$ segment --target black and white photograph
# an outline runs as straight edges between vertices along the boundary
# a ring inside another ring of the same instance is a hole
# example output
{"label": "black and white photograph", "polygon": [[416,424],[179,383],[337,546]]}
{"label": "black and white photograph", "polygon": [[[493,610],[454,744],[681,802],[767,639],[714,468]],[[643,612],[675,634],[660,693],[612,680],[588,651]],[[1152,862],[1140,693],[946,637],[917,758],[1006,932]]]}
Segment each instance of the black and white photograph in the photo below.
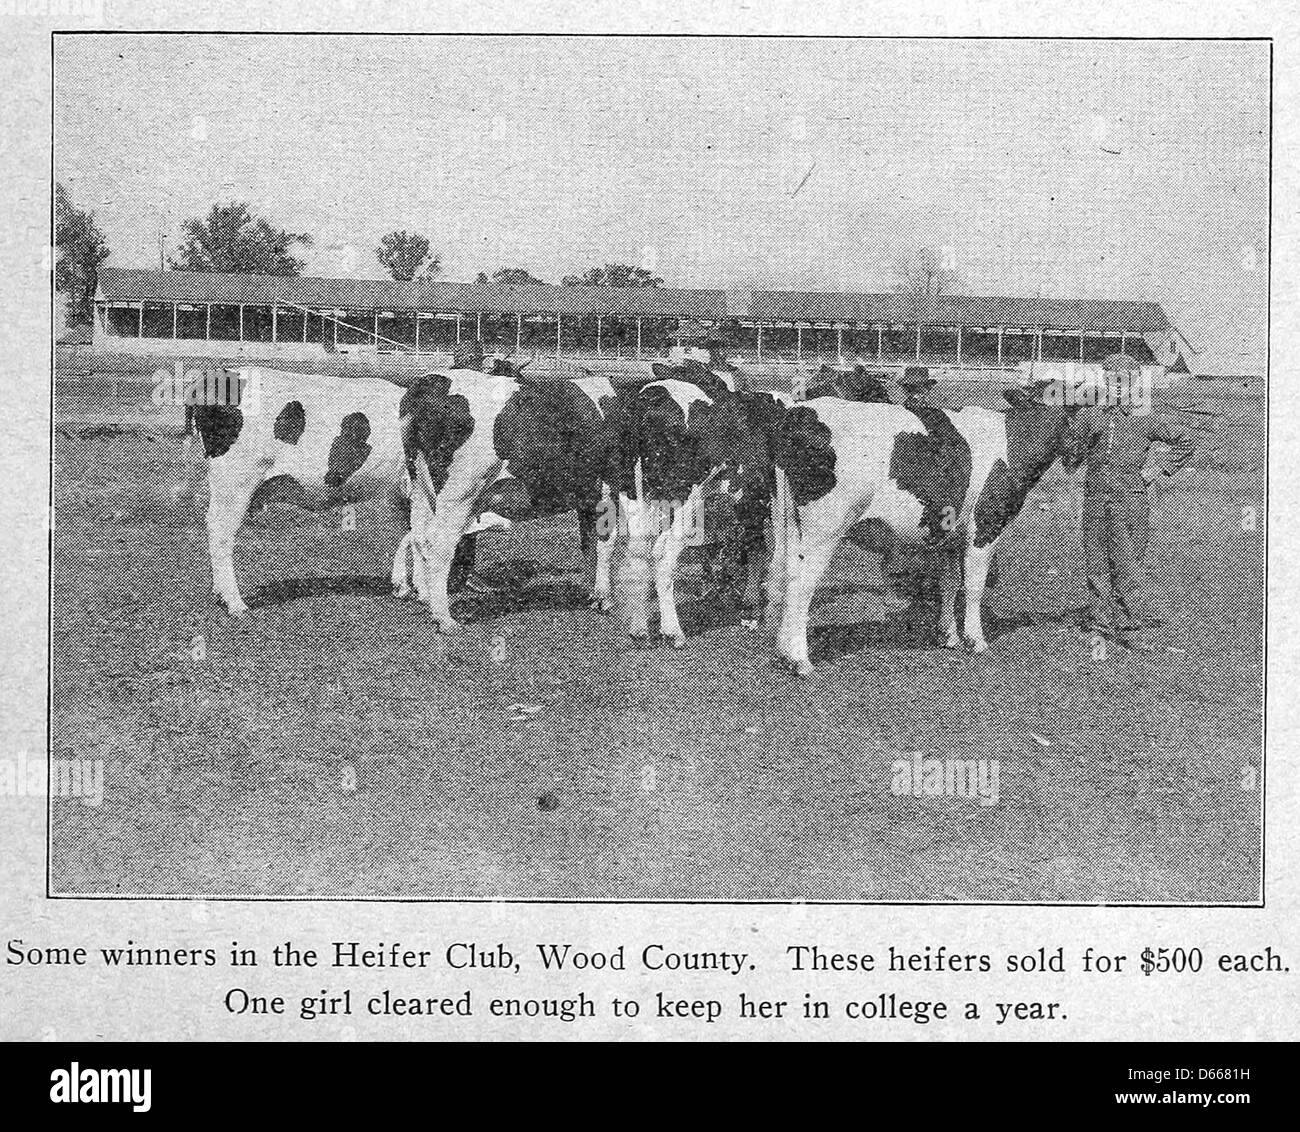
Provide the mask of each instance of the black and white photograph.
{"label": "black and white photograph", "polygon": [[51,42],[53,324],[47,896],[63,898],[1259,907],[1264,901],[1264,690],[1273,55],[1267,39],[254,32],[60,32]]}

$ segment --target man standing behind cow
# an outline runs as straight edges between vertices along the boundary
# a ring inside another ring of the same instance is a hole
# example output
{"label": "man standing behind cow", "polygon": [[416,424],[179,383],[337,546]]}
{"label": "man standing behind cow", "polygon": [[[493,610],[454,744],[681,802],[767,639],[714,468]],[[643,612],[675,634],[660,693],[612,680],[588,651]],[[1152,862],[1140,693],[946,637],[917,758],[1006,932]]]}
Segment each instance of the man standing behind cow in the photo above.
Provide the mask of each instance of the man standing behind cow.
{"label": "man standing behind cow", "polygon": [[[1088,588],[1091,608],[1083,629],[1111,636],[1128,645],[1133,634],[1162,623],[1158,612],[1145,601],[1146,575],[1145,560],[1149,539],[1149,485],[1159,472],[1170,477],[1188,463],[1194,451],[1194,436],[1174,422],[1150,413],[1150,388],[1140,384],[1139,364],[1128,355],[1110,355],[1103,364],[1103,382],[1092,405],[1086,405],[1076,414],[1063,463],[1069,470],[1085,464],[1083,530]],[[1155,443],[1169,446],[1163,465],[1148,470],[1148,456]]]}

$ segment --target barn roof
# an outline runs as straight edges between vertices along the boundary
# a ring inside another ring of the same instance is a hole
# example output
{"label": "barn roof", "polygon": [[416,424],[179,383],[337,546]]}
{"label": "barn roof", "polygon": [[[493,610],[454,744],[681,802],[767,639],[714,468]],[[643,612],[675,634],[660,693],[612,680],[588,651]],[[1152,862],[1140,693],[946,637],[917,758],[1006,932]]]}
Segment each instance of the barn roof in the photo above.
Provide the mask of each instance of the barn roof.
{"label": "barn roof", "polygon": [[1172,326],[1159,303],[949,295],[861,294],[832,292],[683,290],[655,287],[616,288],[607,286],[374,280],[103,268],[98,271],[99,299],[112,302],[169,301],[192,303],[294,304],[316,308],[482,312],[492,314],[600,314],[721,320],[736,317],[775,322],[849,322],[1064,329],[1141,333],[1162,333]]}

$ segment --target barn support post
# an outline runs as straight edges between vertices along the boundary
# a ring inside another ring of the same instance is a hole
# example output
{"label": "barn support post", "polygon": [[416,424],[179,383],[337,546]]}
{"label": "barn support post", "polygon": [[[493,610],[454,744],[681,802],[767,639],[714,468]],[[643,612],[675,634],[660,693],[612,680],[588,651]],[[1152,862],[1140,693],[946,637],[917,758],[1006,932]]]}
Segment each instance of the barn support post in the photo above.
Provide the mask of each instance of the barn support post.
{"label": "barn support post", "polygon": [[1121,354],[1126,354],[1126,343],[1127,333],[1123,330],[1121,333],[1121,351],[1120,349]]}
{"label": "barn support post", "polygon": [[142,300],[139,304],[138,313],[138,330],[137,337],[142,338],[143,336],[143,315],[144,303]]}
{"label": "barn support post", "polygon": [[[302,340],[302,344],[306,346],[308,339],[308,323],[310,312],[305,308],[303,308],[302,315],[303,319]],[[417,324],[417,334],[418,332],[418,322]]]}
{"label": "barn support post", "polygon": [[959,324],[957,328],[957,351],[956,358],[957,366],[960,367],[962,363],[962,328]]}
{"label": "barn support post", "polygon": [[877,326],[877,362],[880,363],[883,359],[883,326]]}
{"label": "barn support post", "polygon": [[921,326],[918,322],[916,330],[916,346],[915,355],[917,363],[921,360],[922,344],[922,331]]}
{"label": "barn support post", "polygon": [[1035,360],[1041,363],[1042,357],[1042,343],[1043,333],[1041,328],[1036,329],[1036,353]]}
{"label": "barn support post", "polygon": [[207,303],[205,306],[205,340],[210,340],[211,303]]}
{"label": "barn support post", "polygon": [[516,354],[521,353],[522,339],[522,313],[517,311],[516,338]]}
{"label": "barn support post", "polygon": [[480,344],[482,341],[482,312],[476,312],[476,339]]}
{"label": "barn support post", "polygon": [[562,321],[562,315],[557,312],[556,335],[556,355],[557,361],[561,355]]}
{"label": "barn support post", "polygon": [[843,326],[836,326],[837,355],[837,364],[843,366]]}
{"label": "barn support post", "polygon": [[243,342],[244,340],[244,304],[239,304],[239,334],[238,341]]}
{"label": "barn support post", "polygon": [[178,304],[174,301],[172,304],[172,339],[176,340],[178,336],[177,330],[178,316]]}
{"label": "barn support post", "polygon": [[596,355],[600,358],[602,351],[602,319],[599,313],[596,317]]}
{"label": "barn support post", "polygon": [[762,324],[756,324],[756,360],[761,361],[762,353]]}
{"label": "barn support post", "polygon": [[642,356],[642,319],[639,315],[636,320],[636,355],[639,360]]}
{"label": "barn support post", "polygon": [[997,329],[997,363],[1000,368],[1003,364],[1003,328],[999,326]]}
{"label": "barn support post", "polygon": [[1082,365],[1084,361],[1084,354],[1085,350],[1084,345],[1084,332],[1081,328],[1079,336],[1079,361]]}
{"label": "barn support post", "polygon": [[802,324],[796,324],[796,360],[802,362]]}
{"label": "barn support post", "polygon": [[456,314],[456,326],[455,341],[458,345],[461,341],[461,318],[459,310]]}
{"label": "barn support post", "polygon": [[379,312],[375,310],[373,318],[373,344],[377,350],[378,347],[379,335],[378,327],[379,323]]}

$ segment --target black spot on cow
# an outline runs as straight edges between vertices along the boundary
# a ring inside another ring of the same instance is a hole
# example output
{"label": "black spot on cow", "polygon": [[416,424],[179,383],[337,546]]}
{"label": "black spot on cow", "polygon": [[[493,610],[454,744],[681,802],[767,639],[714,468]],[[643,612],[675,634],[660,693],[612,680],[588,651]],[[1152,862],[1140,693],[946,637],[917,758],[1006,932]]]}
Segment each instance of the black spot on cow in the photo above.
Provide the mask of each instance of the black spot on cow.
{"label": "black spot on cow", "polygon": [[977,501],[974,515],[976,527],[975,546],[982,547],[994,541],[1020,510],[1027,492],[1025,488],[1013,478],[1007,464],[999,458],[993,466]]}
{"label": "black spot on cow", "polygon": [[240,435],[244,418],[240,408],[232,405],[199,405],[194,407],[193,422],[202,440],[206,455],[210,458],[220,457],[229,451]]}
{"label": "black spot on cow", "polygon": [[636,465],[640,460],[643,491],[646,498],[682,503],[688,498],[693,488],[707,477],[711,467],[700,426],[703,418],[713,407],[698,401],[691,406],[689,427],[687,415],[668,390],[657,386],[649,386],[637,395],[628,415],[620,490],[631,498],[637,498]]}
{"label": "black spot on cow", "polygon": [[1045,403],[1024,391],[1013,389],[1003,393],[1010,406],[1006,413],[1007,461],[998,460],[993,467],[977,502],[975,512],[976,533],[974,545],[982,547],[991,544],[1020,511],[1029,492],[1063,450],[1069,421],[1076,409]]}
{"label": "black spot on cow", "polygon": [[555,513],[583,507],[598,501],[605,461],[603,416],[590,399],[570,381],[525,382],[509,399],[494,421],[493,444],[498,457],[507,462],[510,475],[525,488],[537,512]]}
{"label": "black spot on cow", "polygon": [[358,412],[346,415],[341,422],[340,433],[331,443],[324,480],[325,486],[331,491],[335,491],[354,473],[362,467],[372,451],[369,441],[371,426],[365,414]]}
{"label": "black spot on cow", "polygon": [[836,457],[830,430],[819,418],[815,410],[807,405],[796,404],[786,412],[779,432],[775,462],[786,474],[795,506],[803,506],[827,495],[837,483],[835,471]]}
{"label": "black spot on cow", "polygon": [[205,454],[210,458],[220,457],[228,452],[241,434],[244,418],[240,405],[242,398],[242,381],[234,371],[216,371],[208,368],[188,384],[185,393],[187,412],[186,429],[192,427],[197,430],[203,442]]}
{"label": "black spot on cow", "polygon": [[305,412],[301,403],[297,401],[288,402],[278,415],[274,423],[273,434],[276,439],[292,445],[297,445],[305,430]]}
{"label": "black spot on cow", "polygon": [[473,432],[475,423],[467,400],[463,395],[450,393],[450,380],[439,375],[429,379],[422,379],[410,387],[399,403],[399,412],[403,420],[403,439],[408,466],[414,474],[415,455],[424,454],[435,493],[445,486],[450,466],[455,454]]}
{"label": "black spot on cow", "polygon": [[908,408],[926,427],[926,433],[908,432],[897,435],[892,453],[889,473],[902,489],[918,498],[924,505],[920,526],[931,540],[942,540],[951,537],[970,485],[972,458],[969,444],[953,424],[948,414],[936,408],[917,406]]}

